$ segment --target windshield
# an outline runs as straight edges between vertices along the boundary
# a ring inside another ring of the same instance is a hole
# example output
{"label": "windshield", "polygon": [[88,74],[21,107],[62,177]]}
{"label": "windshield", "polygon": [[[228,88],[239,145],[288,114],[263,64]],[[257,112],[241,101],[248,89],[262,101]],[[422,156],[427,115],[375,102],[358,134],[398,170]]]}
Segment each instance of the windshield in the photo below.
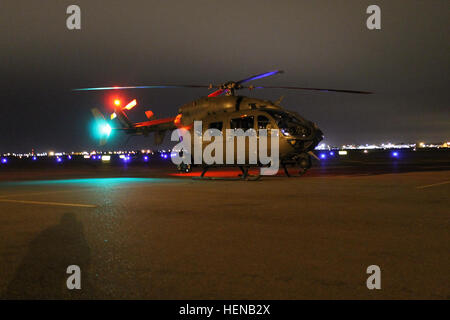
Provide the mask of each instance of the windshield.
{"label": "windshield", "polygon": [[271,110],[267,110],[267,112],[273,117],[279,128],[284,135],[300,135],[304,137],[309,135],[310,131],[305,125],[304,121],[298,118],[294,115],[284,112],[277,111]]}
{"label": "windshield", "polygon": [[284,112],[269,110],[271,111],[267,111],[274,119],[279,127],[282,128],[289,127],[289,124],[299,125],[303,123],[302,122],[294,116]]}

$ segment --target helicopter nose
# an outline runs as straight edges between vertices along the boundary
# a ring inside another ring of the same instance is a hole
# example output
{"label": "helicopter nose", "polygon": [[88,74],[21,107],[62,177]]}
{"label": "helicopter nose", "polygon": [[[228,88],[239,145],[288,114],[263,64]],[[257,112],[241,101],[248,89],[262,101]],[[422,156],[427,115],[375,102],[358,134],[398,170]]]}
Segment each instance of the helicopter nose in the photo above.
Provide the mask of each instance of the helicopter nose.
{"label": "helicopter nose", "polygon": [[314,137],[313,139],[314,143],[313,144],[314,148],[323,140],[324,136],[322,131],[316,126],[314,133]]}
{"label": "helicopter nose", "polygon": [[320,139],[319,141],[323,140],[324,136],[322,131],[320,129],[316,129],[316,139]]}
{"label": "helicopter nose", "polygon": [[323,133],[315,124],[309,128],[311,128],[311,133],[310,137],[311,138],[306,141],[300,142],[295,145],[296,146],[307,152],[308,151],[312,151],[323,139],[324,138]]}
{"label": "helicopter nose", "polygon": [[316,123],[312,123],[314,130],[314,139],[318,141],[319,143],[322,139],[323,141],[323,133],[319,128]]}

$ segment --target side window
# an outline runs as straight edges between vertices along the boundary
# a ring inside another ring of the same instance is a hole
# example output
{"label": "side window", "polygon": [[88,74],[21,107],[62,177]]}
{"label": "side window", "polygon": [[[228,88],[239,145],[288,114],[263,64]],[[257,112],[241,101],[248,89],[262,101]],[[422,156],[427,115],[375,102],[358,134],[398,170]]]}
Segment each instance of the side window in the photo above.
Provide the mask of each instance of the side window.
{"label": "side window", "polygon": [[266,129],[268,124],[270,123],[269,119],[265,116],[261,115],[259,115],[257,119],[258,119],[258,129]]}
{"label": "side window", "polygon": [[223,122],[214,122],[209,124],[208,129],[219,129],[217,130],[222,131],[223,126]]}
{"label": "side window", "polygon": [[252,116],[247,117],[241,118],[241,127],[244,131],[248,129],[253,129],[254,127],[254,117]]}
{"label": "side window", "polygon": [[235,129],[240,128],[241,120],[241,118],[234,118],[236,119],[231,119],[230,123],[230,127],[231,129]]}
{"label": "side window", "polygon": [[245,131],[251,128],[252,130],[254,127],[254,117],[252,116],[247,116],[249,117],[244,117],[232,119],[230,122],[230,128],[233,129],[242,129]]}

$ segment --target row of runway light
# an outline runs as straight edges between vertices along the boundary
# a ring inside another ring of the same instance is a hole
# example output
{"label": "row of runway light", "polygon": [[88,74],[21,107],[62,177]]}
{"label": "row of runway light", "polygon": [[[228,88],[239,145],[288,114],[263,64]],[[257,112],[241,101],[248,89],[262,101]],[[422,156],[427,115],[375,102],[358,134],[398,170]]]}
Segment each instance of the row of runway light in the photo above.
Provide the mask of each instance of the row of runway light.
{"label": "row of runway light", "polygon": [[[334,158],[335,156],[335,151],[330,151],[327,153],[328,152],[323,152],[319,154],[319,158],[322,160],[324,160],[328,158]],[[398,151],[392,151],[389,155],[393,158],[399,158],[400,154],[400,152]],[[337,152],[339,156],[345,156],[349,153],[345,150],[341,150]],[[368,153],[368,150],[364,150],[363,153],[366,154]]]}
{"label": "row of runway light", "polygon": [[[330,159],[337,158],[337,156],[345,156],[349,153],[345,150],[341,150],[337,151],[320,152],[318,156],[320,160],[325,160]],[[85,155],[84,159],[88,160],[106,162],[110,162],[112,159],[111,155],[106,155],[94,154],[92,155]],[[120,154],[119,159],[124,163],[129,163],[134,159],[139,160],[139,158],[132,156],[128,154]],[[55,156],[55,162],[60,164],[68,160],[72,160],[71,154],[66,156]],[[390,157],[395,159],[400,157],[400,152],[397,150],[390,152]],[[160,158],[166,160],[170,158],[172,154],[160,152]],[[4,165],[8,164],[9,160],[8,157],[1,157],[0,164]],[[142,162],[147,162],[151,159],[148,154],[144,154],[141,158]],[[40,157],[32,156],[31,159],[33,162],[38,161]],[[364,152],[366,154],[369,152],[365,149]]]}
{"label": "row of runway light", "polygon": [[[141,160],[144,162],[148,162],[150,159],[149,155],[145,154],[140,158],[135,156],[132,156],[128,154],[122,154],[117,157],[124,163],[128,163],[134,160]],[[46,159],[53,158],[56,163],[62,163],[68,160],[72,160],[71,154],[66,156],[46,157],[36,157],[38,156],[27,157],[26,159],[36,162],[44,158]],[[101,155],[95,154],[93,155],[85,155],[83,158],[86,160],[96,161],[107,162],[114,160],[110,155]],[[0,164],[5,165],[9,163],[9,157],[0,157]],[[160,157],[165,160],[169,159],[169,153],[160,153]]]}

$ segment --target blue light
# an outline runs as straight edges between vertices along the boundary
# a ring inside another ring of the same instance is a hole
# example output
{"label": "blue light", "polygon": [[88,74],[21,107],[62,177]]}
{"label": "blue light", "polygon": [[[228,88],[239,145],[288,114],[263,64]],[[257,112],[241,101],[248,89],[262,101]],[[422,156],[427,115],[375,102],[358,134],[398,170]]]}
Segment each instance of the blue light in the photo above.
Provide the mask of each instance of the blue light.
{"label": "blue light", "polygon": [[35,157],[34,155],[32,158],[33,161],[36,161],[37,159],[36,155]]}
{"label": "blue light", "polygon": [[69,160],[73,159],[72,158],[71,155],[68,155],[67,158]]}
{"label": "blue light", "polygon": [[146,163],[147,162],[149,158],[147,157],[149,156],[144,156],[143,159]]}
{"label": "blue light", "polygon": [[328,154],[330,154],[330,156],[334,156],[334,152],[332,151]]}
{"label": "blue light", "polygon": [[397,151],[393,151],[395,152],[392,152],[392,156],[396,158],[400,155],[399,154]]}
{"label": "blue light", "polygon": [[326,156],[323,152],[321,155],[320,153],[320,158],[323,159],[327,158],[326,157]]}
{"label": "blue light", "polygon": [[1,161],[2,164],[5,164],[9,161],[5,158],[2,158]]}
{"label": "blue light", "polygon": [[57,157],[56,160],[59,164],[60,163],[62,162],[62,159],[59,157]]}

